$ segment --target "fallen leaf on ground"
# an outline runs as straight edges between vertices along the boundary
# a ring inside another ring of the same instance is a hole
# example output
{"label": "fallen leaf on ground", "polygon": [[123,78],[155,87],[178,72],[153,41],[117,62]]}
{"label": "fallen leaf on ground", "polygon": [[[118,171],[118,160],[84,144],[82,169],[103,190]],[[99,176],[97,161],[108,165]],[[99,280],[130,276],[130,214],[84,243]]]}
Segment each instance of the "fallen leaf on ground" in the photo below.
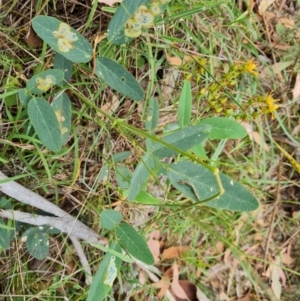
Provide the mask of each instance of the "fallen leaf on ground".
{"label": "fallen leaf on ground", "polygon": [[184,253],[185,253],[190,250],[190,247],[188,246],[174,246],[169,248],[168,248],[163,251],[162,256],[161,254],[162,259],[174,259],[182,257]]}
{"label": "fallen leaf on ground", "polygon": [[244,297],[238,299],[237,301],[251,301],[251,297],[250,299],[251,295],[249,291]]}
{"label": "fallen leaf on ground", "polygon": [[298,73],[296,77],[295,83],[294,87],[292,91],[293,96],[293,100],[294,100],[300,96],[300,74]]}
{"label": "fallen leaf on ground", "polygon": [[151,233],[150,233],[148,242],[147,243],[150,250],[154,258],[154,262],[157,263],[161,260],[159,258],[160,254],[160,244],[159,240],[158,240],[160,236],[160,231],[158,230],[156,230]]}
{"label": "fallen leaf on ground", "polygon": [[270,149],[268,145],[264,142],[264,139],[261,139],[261,135],[256,131],[253,131],[252,127],[249,123],[245,122],[241,122],[241,126],[242,124],[245,128],[248,134],[249,138],[255,142],[257,144],[261,146],[261,145],[263,146],[265,151],[268,152],[270,151]]}
{"label": "fallen leaf on ground", "polygon": [[258,5],[258,10],[260,15],[263,15],[266,10],[267,10],[269,6],[273,4],[276,1],[274,0],[261,0],[259,6]]}
{"label": "fallen leaf on ground", "polygon": [[211,301],[197,286],[197,290],[196,294],[198,301]]}
{"label": "fallen leaf on ground", "polygon": [[172,290],[175,295],[181,299],[189,300],[185,292],[179,282],[179,269],[177,263],[174,263],[173,266],[173,279],[171,285]]}
{"label": "fallen leaf on ground", "polygon": [[27,45],[34,48],[38,48],[42,47],[43,43],[43,42],[40,38],[34,31],[30,25],[28,32],[25,37],[25,41]]}

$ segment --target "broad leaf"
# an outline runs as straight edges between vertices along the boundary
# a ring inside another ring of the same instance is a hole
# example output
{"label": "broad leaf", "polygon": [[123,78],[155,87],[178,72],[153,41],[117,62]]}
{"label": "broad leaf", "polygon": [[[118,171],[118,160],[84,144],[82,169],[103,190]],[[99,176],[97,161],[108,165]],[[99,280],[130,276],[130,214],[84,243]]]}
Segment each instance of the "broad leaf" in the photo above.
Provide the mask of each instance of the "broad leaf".
{"label": "broad leaf", "polygon": [[62,87],[66,86],[72,75],[72,62],[64,57],[64,56],[57,52],[55,53],[54,62],[54,69],[58,69],[63,71],[64,73],[64,80],[56,85]]}
{"label": "broad leaf", "polygon": [[149,175],[149,170],[153,169],[155,164],[151,155],[152,154],[146,153],[138,164],[135,169],[132,177],[130,183],[128,199],[129,201],[133,201],[140,191],[148,179]]}
{"label": "broad leaf", "polygon": [[[185,127],[185,128],[178,130],[162,138],[162,140],[182,150],[188,150],[205,140],[208,136],[212,126],[206,125],[197,124],[197,125]],[[160,143],[154,143],[152,149],[153,155],[159,157],[157,158],[162,158],[171,156],[177,154],[177,151],[170,148]]]}
{"label": "broad leaf", "polygon": [[123,1],[117,10],[109,24],[108,29],[108,35],[107,37],[110,42],[115,45],[120,45],[128,42],[132,40],[132,38],[126,37],[124,33],[125,25],[125,24],[130,17],[137,11],[138,7],[150,1],[148,0],[134,0],[136,1],[128,0],[123,0]]}
{"label": "broad leaf", "polygon": [[54,96],[54,99],[51,105],[54,111],[58,121],[60,129],[61,135],[61,142],[63,146],[67,141],[68,140],[71,128],[71,103],[67,94],[63,92],[60,92]]}
{"label": "broad leaf", "polygon": [[59,123],[56,116],[54,111],[50,104],[43,98],[39,97],[31,99],[28,104],[28,114],[30,119],[39,138],[44,145],[52,151],[60,151],[62,144],[61,133]]}
{"label": "broad leaf", "polygon": [[103,57],[97,57],[96,64],[96,68],[95,73],[100,80],[102,80],[112,88],[117,91],[137,101],[144,99],[144,93],[140,85],[134,77],[123,67],[117,63],[110,59]]}
{"label": "broad leaf", "polygon": [[32,97],[31,93],[30,92],[27,88],[24,88],[18,91],[18,96],[20,101],[25,107],[27,106],[29,101]]}
{"label": "broad leaf", "polygon": [[117,224],[121,222],[123,217],[121,213],[117,211],[110,209],[109,209],[101,212],[100,216],[100,220],[102,227],[108,230],[113,230]]}
{"label": "broad leaf", "polygon": [[[87,299],[87,301],[101,301],[105,299],[112,287],[114,281],[120,268],[121,263],[121,259],[109,253],[107,253],[104,257],[100,264],[92,283]],[[121,248],[118,243],[114,242],[110,248],[120,253],[121,253]]]}
{"label": "broad leaf", "polygon": [[128,189],[130,185],[130,181],[132,176],[132,172],[127,168],[123,166],[117,166],[115,171],[116,179],[118,186],[119,187],[123,189]]}
{"label": "broad leaf", "polygon": [[26,86],[29,92],[33,94],[38,94],[38,95],[42,94],[46,92],[55,85],[56,85],[62,81],[64,77],[64,72],[58,69],[50,69],[45,71],[44,71],[34,76],[27,82]]}
{"label": "broad leaf", "polygon": [[35,258],[41,260],[47,257],[47,256],[49,252],[49,242],[48,237],[49,239],[49,234],[39,229],[39,227],[32,227],[27,230],[26,230],[22,236],[22,241],[26,241],[26,246],[30,254],[31,255]]}
{"label": "broad leaf", "polygon": [[10,247],[10,241],[12,240],[14,232],[14,229],[10,227],[1,219],[0,220],[0,247],[4,249],[9,249]]}
{"label": "broad leaf", "polygon": [[184,80],[184,86],[183,86],[179,100],[178,115],[178,122],[181,128],[182,128],[188,125],[190,121],[191,117],[192,99],[192,94],[191,85],[189,80]]}
{"label": "broad leaf", "polygon": [[119,242],[125,251],[126,251],[137,259],[149,265],[153,265],[154,264],[154,260],[151,252],[149,249],[147,244],[141,235],[130,225],[126,223],[120,223],[116,228],[116,235],[119,241]]}
{"label": "broad leaf", "polygon": [[75,30],[65,23],[53,17],[45,16],[37,16],[32,20],[32,25],[34,30],[39,36],[42,39],[54,50],[62,55],[69,60],[76,63],[82,63],[89,62],[92,57],[92,48],[88,41],[80,34]]}
{"label": "broad leaf", "polygon": [[247,134],[246,130],[242,125],[235,121],[227,118],[225,117],[211,117],[203,119],[197,124],[206,124],[211,126],[212,128],[211,132],[209,134],[208,138],[213,139],[239,139],[244,138]]}
{"label": "broad leaf", "polygon": [[[211,171],[200,165],[190,162],[185,161],[172,164],[168,168],[168,173],[169,179],[173,186],[175,187],[187,196],[196,202],[202,201],[215,195],[219,192],[219,189],[214,175]],[[243,186],[220,172],[220,178],[225,192],[218,198],[208,202],[203,205],[220,209],[225,209],[235,211],[252,211],[258,208],[258,202],[254,196]]]}
{"label": "broad leaf", "polygon": [[156,126],[158,122],[159,116],[159,107],[158,102],[155,98],[151,98],[147,109],[147,115],[145,123],[145,128],[149,131],[153,130]]}

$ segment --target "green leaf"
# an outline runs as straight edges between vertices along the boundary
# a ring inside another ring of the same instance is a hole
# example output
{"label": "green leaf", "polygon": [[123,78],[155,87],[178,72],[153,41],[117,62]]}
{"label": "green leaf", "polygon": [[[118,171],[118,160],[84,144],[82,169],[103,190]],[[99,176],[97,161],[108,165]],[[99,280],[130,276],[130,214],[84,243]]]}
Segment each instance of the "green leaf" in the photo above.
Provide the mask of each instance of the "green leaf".
{"label": "green leaf", "polygon": [[122,151],[124,152],[120,152],[112,155],[112,160],[116,163],[121,162],[125,160],[130,157],[132,153],[129,151]]}
{"label": "green leaf", "polygon": [[133,76],[125,69],[120,65],[112,60],[104,57],[97,57],[95,73],[100,80],[102,80],[112,88],[117,91],[137,101],[144,99],[144,93],[140,85]]}
{"label": "green leaf", "polygon": [[54,86],[55,85],[56,85],[63,80],[64,76],[64,75],[63,71],[56,69],[51,69],[44,71],[34,76],[27,82],[26,87],[30,93],[39,95],[44,93]]}
{"label": "green leaf", "polygon": [[55,54],[54,61],[54,69],[58,69],[63,71],[64,73],[64,80],[56,85],[62,87],[66,86],[72,75],[72,62],[64,57],[60,53],[56,52]]}
{"label": "green leaf", "polygon": [[239,139],[244,138],[247,134],[245,127],[233,120],[229,119],[225,117],[210,117],[208,118],[203,119],[197,124],[206,124],[211,126],[212,128],[211,132],[209,134],[208,138],[213,139]]}
{"label": "green leaf", "polygon": [[60,150],[62,145],[61,133],[59,124],[56,116],[54,111],[49,103],[45,99],[40,97],[36,97],[31,99],[28,104],[28,114],[31,121],[39,138],[44,145],[50,150],[55,152]]}
{"label": "green leaf", "polygon": [[161,200],[157,199],[159,198],[154,197],[148,193],[142,190],[141,190],[135,198],[135,202],[142,204],[151,204],[153,205],[161,203]]}
{"label": "green leaf", "polygon": [[145,128],[149,131],[153,130],[157,125],[159,117],[159,107],[158,102],[155,98],[151,98],[147,109],[147,115],[145,123]]}
{"label": "green leaf", "polygon": [[100,216],[100,220],[102,227],[108,230],[113,230],[117,224],[121,222],[123,218],[121,213],[120,213],[117,211],[110,209],[109,209],[101,212]]}
{"label": "green leaf", "polygon": [[[121,263],[121,259],[109,253],[107,253],[104,257],[100,264],[92,283],[87,299],[87,301],[101,301],[105,299],[112,287],[114,281],[120,268]],[[121,253],[121,249],[120,245],[116,242],[111,245],[111,249]]]}
{"label": "green leaf", "polygon": [[54,96],[54,99],[51,105],[57,118],[59,124],[61,136],[61,142],[63,146],[67,141],[68,140],[71,128],[71,103],[67,94],[63,92],[60,92]]}
{"label": "green leaf", "polygon": [[184,80],[184,86],[183,86],[179,100],[178,115],[178,122],[181,128],[182,128],[188,125],[190,121],[191,117],[192,99],[192,94],[191,85],[189,80]]}
{"label": "green leaf", "polygon": [[124,30],[125,24],[130,17],[137,11],[138,7],[150,1],[148,0],[134,0],[136,1],[128,0],[124,0],[120,5],[112,19],[109,24],[108,29],[108,35],[107,37],[110,42],[115,45],[120,45],[128,42],[132,40],[132,38],[126,37],[124,34]]}
{"label": "green leaf", "polygon": [[25,88],[18,91],[18,96],[20,101],[25,107],[27,106],[29,101],[32,97],[32,96],[29,90]]}
{"label": "green leaf", "polygon": [[116,169],[116,180],[118,184],[119,187],[124,189],[128,189],[130,185],[130,181],[132,176],[132,172],[127,168],[123,166],[117,166]]}
{"label": "green leaf", "polygon": [[65,23],[53,17],[45,16],[36,16],[32,21],[32,25],[35,31],[41,39],[42,39],[54,50],[62,55],[67,59],[73,62],[78,63],[85,63],[90,61],[92,57],[92,48],[88,41],[80,34],[75,30]]}
{"label": "green leaf", "polygon": [[125,251],[126,251],[137,259],[149,265],[153,265],[154,263],[154,259],[150,250],[149,249],[147,244],[141,235],[130,225],[126,223],[120,223],[116,228],[116,235],[119,240],[119,242]]}
{"label": "green leaf", "polygon": [[151,155],[152,154],[146,153],[136,167],[132,176],[130,183],[128,199],[129,201],[133,201],[140,191],[148,179],[149,175],[149,170],[153,169],[155,164]]}
{"label": "green leaf", "polygon": [[[174,146],[183,150],[188,150],[205,140],[208,136],[212,126],[206,125],[197,124],[197,125],[185,127],[185,128],[178,130],[162,138],[162,140]],[[160,143],[157,142],[153,144],[152,152],[155,157],[162,158],[172,156],[178,153],[174,150]]]}
{"label": "green leaf", "polygon": [[22,241],[26,241],[26,246],[31,256],[32,256],[37,259],[41,260],[47,257],[47,256],[49,252],[49,242],[48,237],[49,239],[49,234],[39,229],[39,227],[30,227],[32,228],[27,229],[22,236]]}
{"label": "green leaf", "polygon": [[[202,201],[214,195],[219,191],[215,176],[211,171],[200,165],[190,162],[185,161],[176,163],[169,166],[168,174],[170,182],[175,187],[187,196],[196,202]],[[225,192],[218,198],[203,204],[206,206],[221,209],[225,209],[235,211],[252,211],[257,209],[259,204],[255,197],[244,187],[224,174],[220,173],[220,178]]]}
{"label": "green leaf", "polygon": [[1,218],[0,221],[0,247],[4,249],[9,249],[10,247],[10,242],[13,237],[14,229],[7,225],[6,224]]}

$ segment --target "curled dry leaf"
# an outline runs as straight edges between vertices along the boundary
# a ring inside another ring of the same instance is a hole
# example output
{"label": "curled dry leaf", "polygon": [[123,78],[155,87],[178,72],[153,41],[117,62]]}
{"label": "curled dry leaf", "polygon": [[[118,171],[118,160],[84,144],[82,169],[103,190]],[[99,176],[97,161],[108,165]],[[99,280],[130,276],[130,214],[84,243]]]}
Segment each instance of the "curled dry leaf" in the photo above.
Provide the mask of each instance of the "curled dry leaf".
{"label": "curled dry leaf", "polygon": [[168,248],[163,251],[162,256],[161,254],[162,259],[174,259],[182,257],[184,254],[185,253],[190,250],[189,246],[175,246]]}
{"label": "curled dry leaf", "polygon": [[43,42],[39,36],[35,33],[31,25],[28,29],[28,32],[25,37],[25,41],[28,46],[35,48],[41,48],[43,44]]}

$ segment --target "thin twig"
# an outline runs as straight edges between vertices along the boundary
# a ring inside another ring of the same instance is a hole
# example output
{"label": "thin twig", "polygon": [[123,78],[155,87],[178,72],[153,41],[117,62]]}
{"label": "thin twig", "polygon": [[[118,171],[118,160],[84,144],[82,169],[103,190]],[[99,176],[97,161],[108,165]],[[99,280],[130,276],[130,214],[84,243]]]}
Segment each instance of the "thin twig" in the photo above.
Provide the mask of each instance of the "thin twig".
{"label": "thin twig", "polygon": [[[73,235],[80,238],[92,242],[96,242],[105,245],[107,244],[107,240],[99,236],[99,234],[54,204],[21,185],[14,181],[9,181],[9,177],[6,177],[0,170],[0,180],[8,180],[7,182],[0,184],[0,191],[9,196],[23,203],[40,209],[44,211],[52,214],[61,218],[56,220],[57,224],[60,221],[59,227],[61,227],[63,232]],[[58,228],[58,224],[52,225],[51,219],[47,219],[44,215],[43,218],[44,222],[39,225],[47,225],[50,221],[52,226]],[[22,212],[16,213],[18,212],[10,211],[10,218],[16,218],[16,214],[21,214]],[[33,218],[31,218],[31,222],[35,221],[34,215],[27,214]],[[6,211],[8,215],[9,211]]]}
{"label": "thin twig", "polygon": [[273,233],[275,219],[279,203],[281,198],[280,197],[280,181],[282,170],[282,154],[279,161],[277,179],[276,192],[275,201],[271,218],[271,220],[268,234],[266,246],[264,257],[264,264],[263,268],[264,274],[266,271],[266,267],[267,257],[269,250],[270,241]]}
{"label": "thin twig", "polygon": [[93,280],[91,269],[87,259],[81,245],[79,241],[75,236],[71,235],[68,237],[70,238],[75,249],[79,258],[80,262],[82,267],[85,272],[85,283],[90,286]]}

